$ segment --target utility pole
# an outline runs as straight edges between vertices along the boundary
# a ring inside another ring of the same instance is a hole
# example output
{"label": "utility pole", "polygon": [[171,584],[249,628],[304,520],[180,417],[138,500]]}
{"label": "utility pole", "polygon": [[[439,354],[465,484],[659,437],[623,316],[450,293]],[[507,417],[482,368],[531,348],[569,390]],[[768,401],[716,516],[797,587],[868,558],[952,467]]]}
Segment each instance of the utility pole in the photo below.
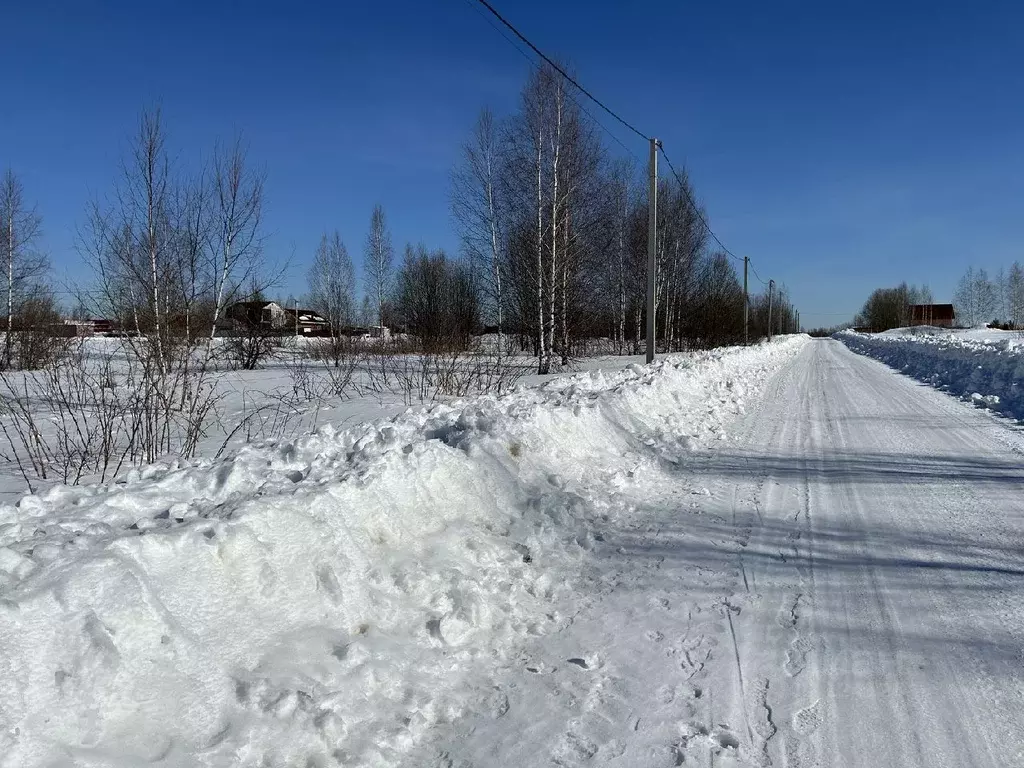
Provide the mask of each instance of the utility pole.
{"label": "utility pole", "polygon": [[744,324],[744,343],[749,345],[749,306],[748,283],[748,275],[749,257],[744,256],[743,288],[744,296],[743,322]]}
{"label": "utility pole", "polygon": [[774,279],[769,279],[769,296],[768,319],[768,341],[772,341],[772,322],[773,300]]}
{"label": "utility pole", "polygon": [[657,156],[658,140],[651,137],[649,155],[649,189],[648,202],[649,206],[648,231],[647,301],[646,346],[646,362],[651,363],[654,359],[655,350],[656,284],[656,233],[657,218],[656,214],[657,204]]}

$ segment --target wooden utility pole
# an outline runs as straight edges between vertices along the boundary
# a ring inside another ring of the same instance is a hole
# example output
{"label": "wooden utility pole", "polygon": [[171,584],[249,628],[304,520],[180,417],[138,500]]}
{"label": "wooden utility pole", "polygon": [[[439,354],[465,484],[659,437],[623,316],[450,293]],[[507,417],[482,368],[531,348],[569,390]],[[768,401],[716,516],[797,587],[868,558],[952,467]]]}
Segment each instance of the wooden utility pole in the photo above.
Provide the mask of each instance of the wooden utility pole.
{"label": "wooden utility pole", "polygon": [[768,319],[768,341],[772,341],[772,323],[773,303],[773,299],[774,279],[769,280],[769,296]]}
{"label": "wooden utility pole", "polygon": [[646,338],[646,362],[650,363],[654,361],[656,328],[655,324],[656,310],[656,228],[657,220],[656,214],[657,204],[657,156],[658,140],[651,137],[649,155],[649,183],[648,252],[647,281],[647,298],[646,305],[647,309]]}

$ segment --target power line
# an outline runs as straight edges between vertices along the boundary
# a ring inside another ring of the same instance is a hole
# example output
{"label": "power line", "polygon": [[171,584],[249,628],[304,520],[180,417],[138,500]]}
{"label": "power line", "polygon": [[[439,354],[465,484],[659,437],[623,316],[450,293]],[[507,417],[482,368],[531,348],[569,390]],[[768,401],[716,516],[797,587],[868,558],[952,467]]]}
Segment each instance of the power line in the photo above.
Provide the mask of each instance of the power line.
{"label": "power line", "polygon": [[498,12],[487,0],[476,0],[482,5],[518,38],[581,92],[602,109],[624,126],[644,140],[649,141],[650,137],[646,135],[612,110],[592,94],[551,59],[546,55]]}
{"label": "power line", "polygon": [[729,250],[711,228],[709,223],[701,210],[693,199],[686,184],[677,172],[666,152],[661,142],[658,142],[658,146],[665,161],[675,178],[692,209],[708,233],[724,253],[739,262],[745,261],[742,257],[737,256]]}
{"label": "power line", "polygon": [[[644,140],[649,142],[653,139],[631,124],[595,96],[542,51],[504,17],[486,0],[476,0],[495,18],[517,38],[577,89],[581,93],[622,125]],[[691,195],[687,185],[683,181],[667,154],[661,141],[656,141],[657,146],[681,189],[687,201],[709,235],[724,253],[738,262],[745,261],[727,248],[714,231]],[[585,109],[576,99],[572,100],[623,148],[639,160],[637,154],[631,150],[613,133]],[[538,66],[522,49],[499,28],[487,19],[490,24],[534,66]],[[758,274],[748,258],[746,261],[755,278],[764,286],[768,285]],[[473,0],[467,0],[471,5]]]}
{"label": "power line", "polygon": [[754,276],[763,286],[767,286],[767,282],[762,279],[757,273],[753,265],[752,261],[749,262],[751,272],[753,272]]}
{"label": "power line", "polygon": [[[540,72],[541,66],[511,38],[473,3],[473,0],[465,1],[476,11],[488,26],[500,35],[524,58],[529,62],[529,66]],[[594,121],[612,140],[619,145],[638,162],[644,162],[640,157],[605,125],[599,120],[576,98],[570,93],[566,93],[573,103],[579,107],[587,117]],[[580,86],[569,78],[571,82],[579,88]]]}

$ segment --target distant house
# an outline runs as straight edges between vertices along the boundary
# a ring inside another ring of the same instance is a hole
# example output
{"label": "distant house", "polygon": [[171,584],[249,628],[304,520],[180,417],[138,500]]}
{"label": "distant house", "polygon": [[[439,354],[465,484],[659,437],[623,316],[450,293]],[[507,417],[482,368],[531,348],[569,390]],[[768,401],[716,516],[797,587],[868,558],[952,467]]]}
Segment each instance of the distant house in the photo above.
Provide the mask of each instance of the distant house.
{"label": "distant house", "polygon": [[271,301],[246,301],[235,303],[229,306],[225,314],[229,327],[236,329],[240,327],[275,329],[284,328],[287,319],[285,311],[278,303]]}
{"label": "distant house", "polygon": [[274,301],[247,301],[232,304],[225,313],[226,321],[219,324],[222,331],[238,330],[242,328],[256,328],[284,335],[291,333],[312,336],[329,334],[330,324],[328,320],[314,310],[299,308],[286,308]]}
{"label": "distant house", "polygon": [[339,335],[363,340],[380,339],[389,340],[392,336],[390,330],[385,326],[341,326],[339,329]]}
{"label": "distant house", "polygon": [[111,335],[115,330],[114,324],[110,320],[99,318],[73,319],[66,319],[59,325],[54,328],[54,335],[67,338],[86,337],[97,335]]}
{"label": "distant house", "polygon": [[956,320],[954,306],[950,304],[916,304],[911,306],[911,326],[918,326],[953,327]]}
{"label": "distant house", "polygon": [[331,327],[330,322],[314,310],[299,308],[284,308],[286,318],[284,327],[286,331],[309,336],[320,336],[329,335]]}

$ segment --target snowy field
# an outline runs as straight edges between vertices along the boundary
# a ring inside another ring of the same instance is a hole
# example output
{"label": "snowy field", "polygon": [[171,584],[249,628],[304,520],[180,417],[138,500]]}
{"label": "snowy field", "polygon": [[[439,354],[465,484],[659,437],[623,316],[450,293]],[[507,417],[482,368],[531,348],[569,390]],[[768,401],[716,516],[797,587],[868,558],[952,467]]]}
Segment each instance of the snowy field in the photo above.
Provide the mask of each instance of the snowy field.
{"label": "snowy field", "polygon": [[[190,386],[197,391],[193,411],[179,409],[167,418],[171,448],[183,447],[194,415],[196,440],[191,454],[210,458],[228,454],[255,441],[296,439],[327,423],[337,428],[395,415],[409,409],[488,391],[506,392],[522,381],[538,383],[548,377],[536,376],[536,359],[525,355],[506,355],[498,363],[488,348],[495,345],[492,337],[481,337],[479,353],[427,356],[378,350],[371,342],[346,349],[338,364],[320,355],[326,340],[284,337],[282,346],[264,359],[256,370],[236,370],[222,349],[226,339],[216,339],[212,360],[203,359],[205,345],[198,345],[195,356],[205,369],[191,374]],[[65,483],[77,484],[108,480],[137,464],[160,460],[173,461],[176,450],[150,451],[131,445],[154,408],[140,403],[136,395],[153,383],[144,379],[144,360],[139,360],[138,345],[118,338],[93,337],[74,341],[66,357],[38,372],[0,372],[0,500],[13,501],[22,493]],[[571,362],[570,371],[621,366],[638,359],[605,355]],[[185,387],[172,376],[168,388],[181,393]]]}
{"label": "snowy field", "polygon": [[954,330],[927,328],[896,329],[878,334],[867,334],[845,331],[838,333],[836,337],[855,351],[878,359],[905,374],[983,407],[1015,419],[1024,419],[1024,332],[986,329]]}
{"label": "snowy field", "polygon": [[[230,458],[163,462],[128,472],[110,484],[49,487],[0,509],[0,766],[88,765],[245,766],[380,766],[454,763],[437,756],[409,757],[466,715],[503,719],[516,692],[494,682],[509,667],[543,676],[554,669],[525,660],[529,643],[564,631],[597,596],[616,586],[594,551],[607,549],[607,530],[646,530],[651,523],[648,488],[669,486],[680,506],[698,513],[707,489],[679,485],[679,471],[700,450],[728,442],[730,427],[776,372],[790,365],[809,339],[799,335],[764,345],[668,358],[652,366],[630,365],[531,382],[515,392],[410,410],[369,424],[356,422],[405,407],[396,401],[314,402],[294,420],[320,423],[313,435],[289,441],[283,436],[228,451]],[[290,386],[283,371],[269,371],[257,385],[240,373],[235,390],[266,392]],[[605,663],[582,648],[564,664],[582,674]],[[246,407],[248,395],[236,398],[234,408]],[[715,736],[728,750],[732,736]]]}

